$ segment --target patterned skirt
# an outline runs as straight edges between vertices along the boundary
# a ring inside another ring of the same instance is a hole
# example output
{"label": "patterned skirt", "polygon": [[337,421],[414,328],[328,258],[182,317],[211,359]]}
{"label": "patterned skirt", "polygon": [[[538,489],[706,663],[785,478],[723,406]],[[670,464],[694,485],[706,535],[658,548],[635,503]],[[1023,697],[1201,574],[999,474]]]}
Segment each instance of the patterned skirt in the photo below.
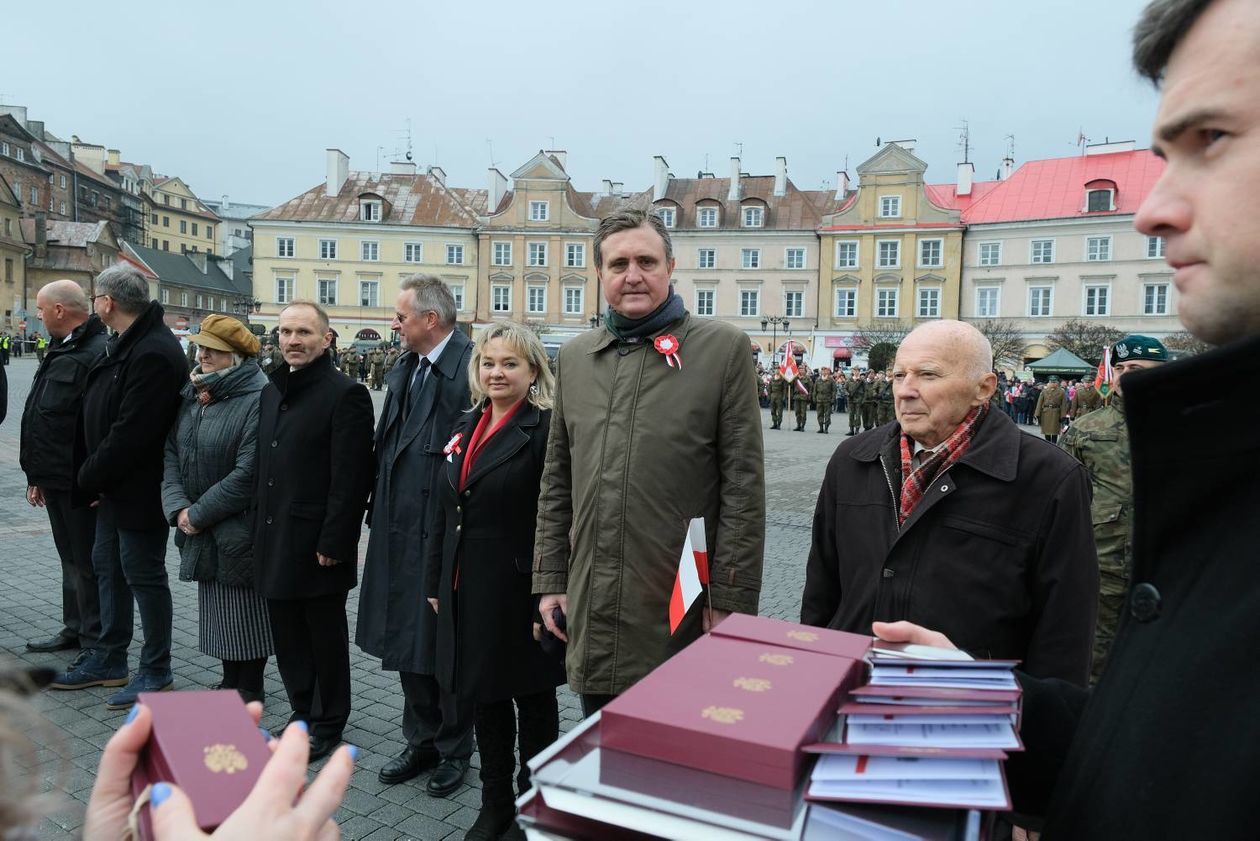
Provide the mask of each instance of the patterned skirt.
{"label": "patterned skirt", "polygon": [[199,632],[199,651],[221,660],[249,660],[265,658],[274,652],[266,602],[252,587],[229,587],[216,582],[198,582],[198,597],[200,613]]}

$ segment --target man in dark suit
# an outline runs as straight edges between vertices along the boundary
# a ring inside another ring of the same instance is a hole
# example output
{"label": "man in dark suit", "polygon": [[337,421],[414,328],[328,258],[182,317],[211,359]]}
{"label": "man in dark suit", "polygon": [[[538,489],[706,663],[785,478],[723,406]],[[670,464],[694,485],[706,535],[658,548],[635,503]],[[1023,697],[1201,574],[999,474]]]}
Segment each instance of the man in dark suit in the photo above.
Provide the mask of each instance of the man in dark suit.
{"label": "man in dark suit", "polygon": [[467,367],[473,350],[470,340],[455,328],[456,302],[445,283],[432,275],[415,275],[404,280],[396,305],[395,327],[407,351],[386,377],[388,392],[376,434],[377,475],[370,516],[371,531],[361,591],[356,643],[365,652],[381,658],[384,670],[399,670],[404,696],[403,732],[407,742],[400,755],[382,769],[378,778],[387,785],[402,782],[436,766],[426,788],[433,796],[445,796],[457,789],[466,772],[472,750],[473,709],[441,689],[434,677],[436,628],[433,611],[416,609],[426,601],[424,559],[429,539],[441,542],[441,535],[430,535],[434,493],[453,424],[470,405]]}
{"label": "man in dark suit", "polygon": [[267,599],[277,663],[292,709],[292,720],[308,722],[311,760],[325,757],[336,747],[349,716],[351,697],[346,599],[357,578],[357,550],[367,497],[371,487],[373,408],[367,389],[337,372],[329,352],[332,336],[325,311],[313,303],[294,303],[284,309],[279,316],[279,342],[285,361],[274,370],[261,398],[258,437],[255,554],[258,592]]}

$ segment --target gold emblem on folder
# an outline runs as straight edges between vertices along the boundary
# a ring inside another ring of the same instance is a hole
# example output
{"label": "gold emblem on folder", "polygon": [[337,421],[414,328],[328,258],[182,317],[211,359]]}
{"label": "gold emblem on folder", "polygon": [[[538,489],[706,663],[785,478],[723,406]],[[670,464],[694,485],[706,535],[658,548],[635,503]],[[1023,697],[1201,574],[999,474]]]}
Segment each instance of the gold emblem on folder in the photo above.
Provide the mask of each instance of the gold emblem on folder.
{"label": "gold emblem on folder", "polygon": [[771,681],[763,678],[758,678],[740,677],[733,681],[733,686],[752,692],[763,692],[771,689]]}
{"label": "gold emblem on folder", "polygon": [[733,724],[743,720],[743,711],[738,708],[710,706],[704,709],[702,713],[702,717],[723,724]]}
{"label": "gold emblem on folder", "polygon": [[231,774],[245,770],[248,766],[248,759],[231,744],[215,744],[204,748],[204,764],[211,772]]}
{"label": "gold emblem on folder", "polygon": [[765,663],[777,666],[791,665],[794,661],[793,655],[773,653],[759,655],[759,661]]}
{"label": "gold emblem on folder", "polygon": [[820,638],[816,633],[805,631],[794,630],[787,632],[786,637],[803,642],[815,642]]}

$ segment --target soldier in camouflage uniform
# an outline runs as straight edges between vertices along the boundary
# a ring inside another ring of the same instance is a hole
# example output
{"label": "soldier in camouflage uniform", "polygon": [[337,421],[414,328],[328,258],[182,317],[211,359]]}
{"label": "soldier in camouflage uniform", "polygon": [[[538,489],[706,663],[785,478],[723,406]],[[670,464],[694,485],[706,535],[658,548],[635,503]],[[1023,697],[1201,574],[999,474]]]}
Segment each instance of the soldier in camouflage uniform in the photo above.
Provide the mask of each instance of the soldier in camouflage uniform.
{"label": "soldier in camouflage uniform", "polygon": [[819,434],[828,434],[831,416],[835,400],[836,384],[829,368],[823,367],[819,369],[817,382],[814,387],[814,398]]}
{"label": "soldier in camouflage uniform", "polygon": [[370,387],[374,390],[381,390],[383,382],[385,357],[385,352],[379,346],[371,351],[368,358]]}
{"label": "soldier in camouflage uniform", "polygon": [[867,371],[865,387],[862,397],[862,422],[863,430],[869,430],[877,426],[878,405],[879,393],[884,376],[882,372],[878,373]]}
{"label": "soldier in camouflage uniform", "polygon": [[852,436],[861,431],[861,407],[867,382],[854,370],[844,385],[848,402],[847,409],[850,430],[848,435]]}
{"label": "soldier in camouflage uniform", "polygon": [[808,369],[802,366],[800,375],[790,385],[791,397],[797,424],[794,431],[804,431],[807,420],[811,397],[810,383]]}
{"label": "soldier in camouflage uniform", "polygon": [[353,380],[359,380],[360,358],[358,352],[352,348],[347,351],[346,362],[346,374]]}
{"label": "soldier in camouflage uniform", "polygon": [[1116,379],[1108,406],[1080,417],[1061,435],[1060,446],[1083,464],[1089,473],[1092,489],[1091,511],[1100,572],[1099,608],[1094,643],[1091,682],[1096,683],[1103,671],[1126,598],[1132,567],[1131,521],[1132,497],[1129,438],[1125,418],[1120,378],[1128,371],[1159,365],[1168,359],[1167,351],[1159,341],[1150,337],[1133,335],[1112,346]]}
{"label": "soldier in camouflage uniform", "polygon": [[1088,380],[1077,387],[1069,405],[1069,417],[1075,420],[1102,407],[1103,403],[1103,397]]}
{"label": "soldier in camouflage uniform", "polygon": [[772,429],[780,429],[783,415],[783,411],[788,399],[789,384],[780,371],[776,367],[769,384],[769,401],[772,424]]}
{"label": "soldier in camouflage uniform", "polygon": [[894,409],[893,386],[892,379],[881,374],[878,391],[876,425],[881,426],[892,421],[895,415]]}

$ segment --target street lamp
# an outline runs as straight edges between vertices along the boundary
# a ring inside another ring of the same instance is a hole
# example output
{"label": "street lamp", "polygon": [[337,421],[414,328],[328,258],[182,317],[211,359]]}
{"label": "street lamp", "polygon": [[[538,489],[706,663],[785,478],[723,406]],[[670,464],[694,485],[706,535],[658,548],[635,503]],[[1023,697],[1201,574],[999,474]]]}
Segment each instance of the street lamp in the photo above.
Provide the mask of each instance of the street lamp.
{"label": "street lamp", "polygon": [[250,313],[256,313],[260,312],[261,306],[261,300],[249,296],[238,296],[234,299],[233,306],[234,314],[246,316],[246,322]]}
{"label": "street lamp", "polygon": [[593,329],[602,325],[604,318],[602,313],[597,312],[597,313],[588,319],[590,326]]}
{"label": "street lamp", "polygon": [[778,362],[777,357],[778,348],[777,337],[777,330],[780,324],[785,332],[785,337],[790,335],[790,327],[788,319],[780,316],[771,316],[761,319],[761,326],[764,333],[768,326],[772,328],[772,366],[777,366]]}

